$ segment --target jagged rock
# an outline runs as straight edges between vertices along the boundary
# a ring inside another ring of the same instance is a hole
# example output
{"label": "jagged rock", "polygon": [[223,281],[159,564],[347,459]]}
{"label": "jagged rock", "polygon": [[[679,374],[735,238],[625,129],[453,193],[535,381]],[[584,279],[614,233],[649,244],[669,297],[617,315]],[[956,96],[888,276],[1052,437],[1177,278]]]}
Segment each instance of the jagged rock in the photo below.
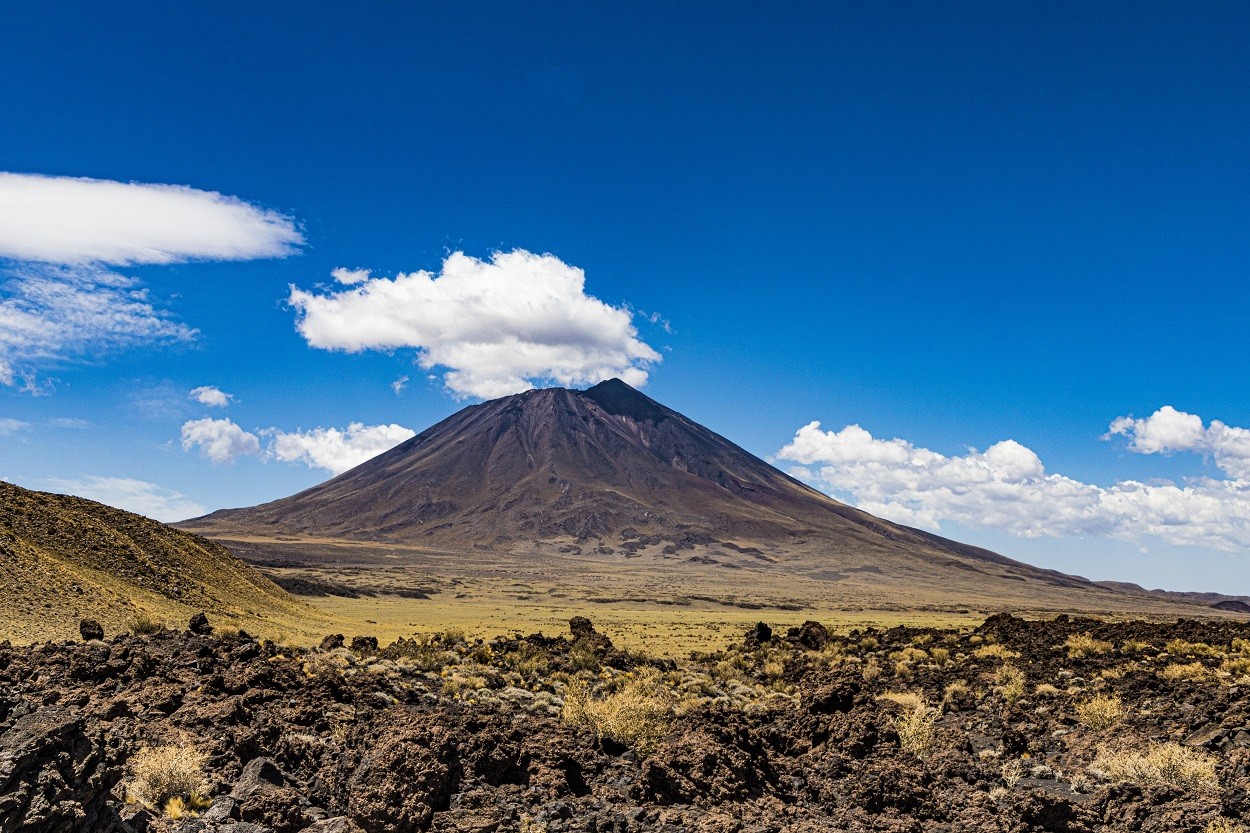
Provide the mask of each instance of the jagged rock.
{"label": "jagged rock", "polygon": [[272,759],[267,757],[252,759],[244,768],[229,795],[232,800],[243,801],[260,792],[272,791],[287,785],[288,779]]}
{"label": "jagged rock", "polygon": [[213,629],[205,613],[201,612],[196,614],[190,619],[188,627],[190,632],[199,635],[212,635]]}
{"label": "jagged rock", "polygon": [[97,621],[93,619],[82,619],[79,624],[79,630],[81,638],[85,641],[103,640],[104,636],[104,630],[101,624]]}
{"label": "jagged rock", "polygon": [[364,829],[347,817],[340,816],[319,821],[304,829],[301,833],[365,833]]}
{"label": "jagged rock", "polygon": [[745,646],[750,649],[754,649],[771,641],[773,637],[773,632],[771,627],[763,622],[759,622],[748,630],[744,642]]}
{"label": "jagged rock", "polygon": [[50,706],[18,718],[0,738],[0,830],[27,833],[88,833],[109,828],[100,820],[109,812],[105,802],[121,779],[122,771],[110,754],[99,731],[88,733],[86,720],[67,709]]}
{"label": "jagged rock", "polygon": [[829,635],[827,629],[819,622],[810,620],[803,623],[795,636],[799,644],[811,650],[820,650],[829,642]]}
{"label": "jagged rock", "polygon": [[377,638],[373,636],[354,636],[351,641],[350,648],[353,652],[360,654],[372,654],[377,653],[379,647]]}
{"label": "jagged rock", "polygon": [[319,646],[321,650],[326,651],[332,650],[343,647],[345,643],[345,638],[343,634],[332,634],[324,637]]}

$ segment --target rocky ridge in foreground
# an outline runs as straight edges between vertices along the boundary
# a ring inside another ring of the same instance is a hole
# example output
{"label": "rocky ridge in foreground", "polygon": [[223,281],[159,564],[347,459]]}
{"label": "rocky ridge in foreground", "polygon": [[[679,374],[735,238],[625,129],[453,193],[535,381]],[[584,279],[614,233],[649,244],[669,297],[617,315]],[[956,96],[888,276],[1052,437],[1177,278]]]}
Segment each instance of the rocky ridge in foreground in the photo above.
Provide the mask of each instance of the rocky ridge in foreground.
{"label": "rocky ridge in foreground", "polygon": [[318,650],[293,649],[196,622],[196,630],[22,647],[0,644],[0,830],[30,832],[326,833],[434,831],[951,831],[1236,831],[1250,808],[1250,623],[1184,621],[1170,625],[1065,619],[1032,623],[1000,614],[969,633],[905,628],[832,635],[815,622],[779,637],[760,624],[737,646],[675,664],[619,651],[585,619],[573,619],[570,635],[468,642],[453,634],[404,640],[380,649],[371,638],[328,638]]}

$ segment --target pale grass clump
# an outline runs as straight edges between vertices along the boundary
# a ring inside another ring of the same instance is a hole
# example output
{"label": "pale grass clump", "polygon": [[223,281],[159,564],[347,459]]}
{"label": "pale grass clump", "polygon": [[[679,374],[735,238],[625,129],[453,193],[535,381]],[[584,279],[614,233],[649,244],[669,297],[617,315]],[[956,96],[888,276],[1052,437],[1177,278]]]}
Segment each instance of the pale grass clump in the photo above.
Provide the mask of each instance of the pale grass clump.
{"label": "pale grass clump", "polygon": [[991,659],[1010,660],[1020,657],[1019,653],[1012,651],[1001,644],[993,643],[982,646],[974,651],[974,656],[979,659]]}
{"label": "pale grass clump", "polygon": [[188,808],[203,803],[200,794],[205,786],[204,768],[208,758],[207,754],[185,745],[166,745],[140,749],[131,759],[133,780],[129,786],[129,795],[138,802],[157,810],[173,806],[174,811],[185,813]]}
{"label": "pale grass clump", "polygon": [[1144,641],[1131,639],[1122,641],[1120,648],[1120,652],[1124,654],[1135,654],[1140,655],[1154,650],[1154,646]]}
{"label": "pale grass clump", "polygon": [[164,623],[144,612],[140,611],[134,614],[130,619],[127,626],[129,631],[135,635],[148,635],[158,633],[165,629]]}
{"label": "pale grass clump", "polygon": [[1201,662],[1185,663],[1171,663],[1161,669],[1158,675],[1169,681],[1192,680],[1203,679],[1209,672]]}
{"label": "pale grass clump", "polygon": [[878,696],[878,700],[893,703],[900,709],[894,717],[894,727],[899,737],[900,747],[921,758],[933,749],[935,735],[934,726],[938,716],[938,711],[929,706],[921,692],[888,692]]}
{"label": "pale grass clump", "polygon": [[995,688],[1008,703],[1014,703],[1023,698],[1026,690],[1026,675],[1014,665],[1006,664],[999,667],[994,676]]}
{"label": "pale grass clump", "polygon": [[944,711],[948,705],[957,699],[970,693],[971,689],[965,681],[961,680],[956,680],[945,686],[943,699],[940,708]]}
{"label": "pale grass clump", "polygon": [[1241,677],[1250,675],[1250,656],[1230,656],[1225,658],[1221,663],[1220,670],[1229,674],[1235,677]]}
{"label": "pale grass clump", "polygon": [[1069,636],[1065,642],[1069,658],[1081,658],[1101,655],[1111,652],[1114,648],[1114,643],[1097,639],[1087,632]]}
{"label": "pale grass clump", "polygon": [[1167,785],[1184,789],[1210,788],[1217,785],[1216,760],[1212,755],[1171,742],[1153,744],[1145,751],[1101,748],[1091,768],[1105,774],[1109,779],[1147,785]]}
{"label": "pale grass clump", "polygon": [[1082,724],[1095,731],[1100,731],[1111,727],[1123,721],[1125,716],[1124,705],[1118,696],[1110,695],[1099,695],[1075,706],[1078,719]]}
{"label": "pale grass clump", "polygon": [[1244,654],[1250,654],[1250,640],[1239,638],[1235,638],[1231,641],[1230,650],[1231,653]]}
{"label": "pale grass clump", "polygon": [[1055,686],[1048,683],[1043,683],[1035,686],[1034,690],[1034,694],[1039,697],[1053,697],[1057,696],[1062,692]]}
{"label": "pale grass clump", "polygon": [[945,668],[950,664],[951,654],[949,648],[934,647],[929,650],[929,657],[932,662],[940,668]]}
{"label": "pale grass clump", "polygon": [[862,676],[865,681],[870,682],[876,679],[882,675],[883,670],[876,657],[870,657],[863,667],[861,671]]}
{"label": "pale grass clump", "polygon": [[657,694],[659,673],[652,671],[640,671],[626,681],[618,690],[603,697],[595,697],[584,683],[576,680],[567,687],[562,716],[567,723],[592,729],[599,738],[608,738],[642,752],[653,750],[672,727],[673,705],[670,698],[662,694]]}
{"label": "pale grass clump", "polygon": [[1223,651],[1215,646],[1200,642],[1190,642],[1177,638],[1166,643],[1164,650],[1170,655],[1186,657],[1214,657],[1222,655]]}

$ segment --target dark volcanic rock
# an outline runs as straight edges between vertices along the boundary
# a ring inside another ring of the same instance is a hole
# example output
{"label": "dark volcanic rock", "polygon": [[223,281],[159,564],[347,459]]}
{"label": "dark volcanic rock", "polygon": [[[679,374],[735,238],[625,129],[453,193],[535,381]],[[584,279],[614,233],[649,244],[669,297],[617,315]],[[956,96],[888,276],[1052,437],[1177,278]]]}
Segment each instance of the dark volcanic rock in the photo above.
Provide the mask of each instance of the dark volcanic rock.
{"label": "dark volcanic rock", "polygon": [[214,631],[205,613],[201,612],[191,617],[188,628],[191,633],[199,635],[209,635]]}
{"label": "dark volcanic rock", "polygon": [[82,619],[79,624],[79,632],[81,637],[84,641],[103,640],[104,636],[104,631],[103,627],[98,621],[91,619]]}

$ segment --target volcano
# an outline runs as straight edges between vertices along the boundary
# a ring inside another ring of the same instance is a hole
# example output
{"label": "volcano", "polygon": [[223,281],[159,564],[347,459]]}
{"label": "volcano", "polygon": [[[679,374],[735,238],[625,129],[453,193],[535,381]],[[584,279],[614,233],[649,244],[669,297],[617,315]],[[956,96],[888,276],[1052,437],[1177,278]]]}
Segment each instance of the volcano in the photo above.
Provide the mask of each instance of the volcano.
{"label": "volcano", "polygon": [[1192,607],[1193,601],[1171,593],[1166,600],[1027,565],[998,554],[874,517],[814,490],[719,435],[614,378],[585,390],[537,389],[467,407],[417,436],[328,481],[284,499],[248,508],[223,510],[177,525],[218,540],[255,565],[434,570],[445,577],[470,574],[523,584],[578,577],[585,599],[668,599],[682,605],[719,587],[720,598],[744,605],[770,593],[777,605],[872,605],[879,610],[960,610],[963,606],[1093,612]]}
{"label": "volcano", "polygon": [[292,496],[252,508],[223,510],[183,524],[211,536],[286,535],[488,550],[543,543],[573,551],[703,555],[710,548],[769,561],[815,543],[827,554],[942,556],[1006,565],[1017,563],[989,551],[881,520],[817,492],[719,435],[614,378],[583,391],[557,388],[533,390],[468,407],[415,437],[322,484]]}

